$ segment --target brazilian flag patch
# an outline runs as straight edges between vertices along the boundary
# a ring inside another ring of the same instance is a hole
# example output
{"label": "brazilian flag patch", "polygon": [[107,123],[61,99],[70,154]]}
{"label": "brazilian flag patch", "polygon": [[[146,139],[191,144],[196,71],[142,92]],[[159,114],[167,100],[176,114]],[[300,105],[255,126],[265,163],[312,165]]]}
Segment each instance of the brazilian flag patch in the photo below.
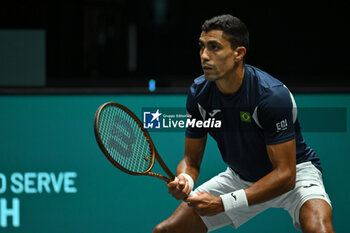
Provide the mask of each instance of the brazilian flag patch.
{"label": "brazilian flag patch", "polygon": [[242,112],[241,110],[240,115],[240,117],[241,121],[251,123],[251,116],[249,112]]}

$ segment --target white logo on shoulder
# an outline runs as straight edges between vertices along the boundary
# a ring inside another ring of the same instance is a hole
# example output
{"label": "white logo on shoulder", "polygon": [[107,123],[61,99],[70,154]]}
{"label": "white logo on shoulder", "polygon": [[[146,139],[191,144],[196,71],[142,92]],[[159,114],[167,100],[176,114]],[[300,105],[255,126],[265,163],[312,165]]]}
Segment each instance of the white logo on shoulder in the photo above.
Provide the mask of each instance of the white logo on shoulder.
{"label": "white logo on shoulder", "polygon": [[287,119],[285,119],[280,122],[276,123],[277,132],[286,130],[288,127]]}

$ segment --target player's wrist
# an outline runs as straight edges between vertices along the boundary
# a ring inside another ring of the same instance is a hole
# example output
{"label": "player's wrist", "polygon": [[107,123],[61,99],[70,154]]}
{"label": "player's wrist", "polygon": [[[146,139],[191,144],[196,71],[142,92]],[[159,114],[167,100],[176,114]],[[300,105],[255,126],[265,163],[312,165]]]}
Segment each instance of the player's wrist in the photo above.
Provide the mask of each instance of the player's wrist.
{"label": "player's wrist", "polygon": [[189,174],[185,173],[181,173],[177,176],[183,175],[181,176],[185,177],[185,180],[186,178],[189,185],[191,188],[192,190],[194,186],[194,180],[193,179]]}
{"label": "player's wrist", "polygon": [[248,202],[247,197],[244,190],[242,189],[229,193],[221,195],[219,196],[221,197],[225,213],[229,214],[230,212],[231,214],[232,210],[240,208],[248,207]]}

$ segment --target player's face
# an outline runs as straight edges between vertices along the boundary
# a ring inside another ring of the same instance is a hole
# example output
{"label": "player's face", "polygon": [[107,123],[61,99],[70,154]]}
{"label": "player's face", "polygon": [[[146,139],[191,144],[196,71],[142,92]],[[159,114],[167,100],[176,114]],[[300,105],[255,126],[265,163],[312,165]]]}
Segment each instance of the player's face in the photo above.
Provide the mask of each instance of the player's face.
{"label": "player's face", "polygon": [[207,32],[202,32],[199,39],[200,57],[203,71],[207,80],[214,81],[218,80],[230,74],[233,70],[235,66],[235,50],[232,49],[230,43],[223,34],[223,31],[219,30],[212,30]]}

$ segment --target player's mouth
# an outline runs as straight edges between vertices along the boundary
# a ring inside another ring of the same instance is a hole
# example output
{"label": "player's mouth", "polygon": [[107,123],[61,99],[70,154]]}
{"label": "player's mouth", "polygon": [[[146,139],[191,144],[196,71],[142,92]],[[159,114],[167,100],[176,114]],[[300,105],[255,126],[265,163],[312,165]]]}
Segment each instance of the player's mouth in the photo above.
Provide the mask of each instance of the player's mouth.
{"label": "player's mouth", "polygon": [[213,69],[213,67],[211,66],[206,65],[202,65],[203,72],[204,71],[209,71]]}

